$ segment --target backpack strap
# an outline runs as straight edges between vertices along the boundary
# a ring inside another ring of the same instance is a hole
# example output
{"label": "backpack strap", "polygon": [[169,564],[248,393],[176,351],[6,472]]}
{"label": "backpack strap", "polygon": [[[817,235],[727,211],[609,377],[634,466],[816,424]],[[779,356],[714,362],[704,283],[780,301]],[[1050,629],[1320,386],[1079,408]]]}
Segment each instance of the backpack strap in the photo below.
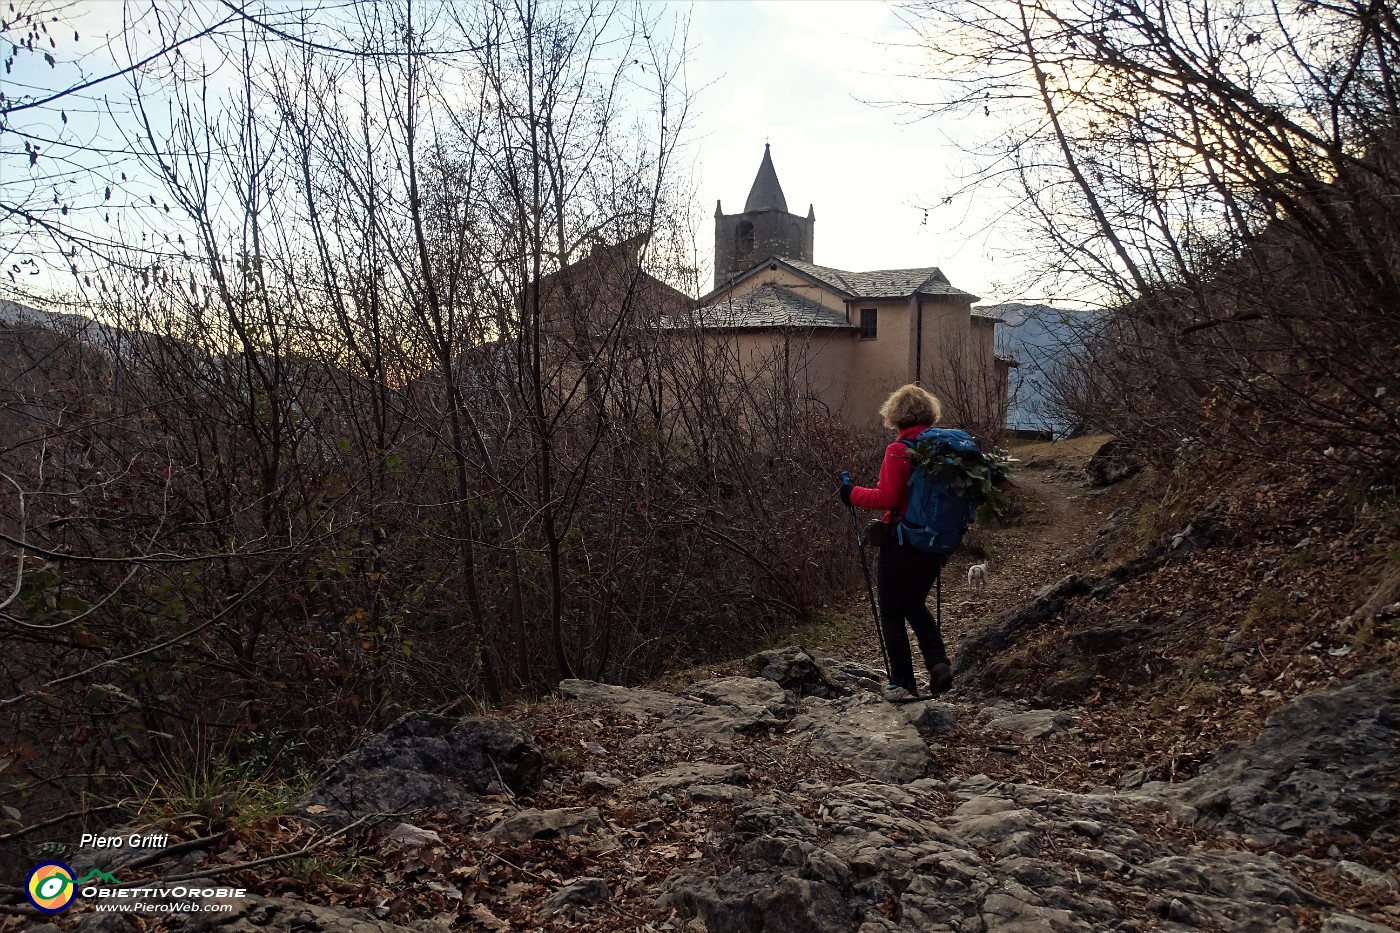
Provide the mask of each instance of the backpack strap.
{"label": "backpack strap", "polygon": [[917,446],[917,438],[913,439],[901,439],[900,442],[908,449],[908,458],[911,462],[911,467],[909,477],[906,481],[906,486],[910,486],[914,483],[916,469],[913,465],[912,461],[914,452]]}
{"label": "backpack strap", "polygon": [[[902,521],[903,517],[902,511],[892,508],[890,512],[892,523],[897,530],[897,540],[900,545],[905,544]],[[909,450],[909,457],[912,461],[912,454],[917,446],[917,438],[911,439],[901,438],[900,442]],[[905,503],[908,499],[908,488],[912,486],[915,480],[916,468],[911,464],[910,474],[906,482]]]}

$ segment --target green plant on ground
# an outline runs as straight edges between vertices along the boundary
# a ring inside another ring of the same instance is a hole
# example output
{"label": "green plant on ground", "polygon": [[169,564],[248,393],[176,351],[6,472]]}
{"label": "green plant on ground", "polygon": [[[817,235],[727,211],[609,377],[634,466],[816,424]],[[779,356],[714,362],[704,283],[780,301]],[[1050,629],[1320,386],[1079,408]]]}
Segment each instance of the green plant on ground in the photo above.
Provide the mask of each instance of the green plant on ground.
{"label": "green plant on ground", "polygon": [[277,743],[274,737],[253,733],[230,741],[217,750],[201,743],[182,752],[163,755],[149,772],[146,793],[148,807],[157,808],[162,813],[190,813],[202,815],[215,822],[227,820],[236,826],[246,825],[264,816],[283,812],[308,791],[314,780],[311,770],[295,753],[295,745]]}
{"label": "green plant on ground", "polygon": [[989,665],[988,679],[1001,687],[1013,687],[1043,679],[1046,666],[1045,661],[1047,655],[1046,646],[1036,638],[1016,645],[1007,649]]}
{"label": "green plant on ground", "polygon": [[315,853],[286,860],[281,863],[280,870],[287,878],[305,883],[315,883],[329,880],[353,881],[378,864],[378,860],[368,851],[353,846],[341,853]]}
{"label": "green plant on ground", "polygon": [[1220,690],[1219,686],[1207,679],[1200,679],[1185,686],[1182,692],[1182,699],[1189,703],[1204,705],[1213,703],[1219,698]]}
{"label": "green plant on ground", "polygon": [[1400,618],[1392,617],[1388,618],[1380,617],[1375,617],[1362,624],[1352,639],[1351,644],[1355,649],[1372,648],[1393,641],[1400,640]]}
{"label": "green plant on ground", "polygon": [[1006,500],[1000,513],[990,516],[991,522],[980,510],[976,519],[986,529],[1040,526],[1051,524],[1044,504],[1030,490],[1013,479],[1002,484],[999,490]]}
{"label": "green plant on ground", "polygon": [[567,771],[576,770],[583,762],[583,755],[576,746],[569,744],[549,744],[542,750],[545,761],[551,768]]}
{"label": "green plant on ground", "polygon": [[[856,603],[843,603],[839,605],[818,607],[805,619],[779,629],[763,646],[768,649],[776,649],[795,644],[835,651],[849,645],[858,644],[873,637],[870,610],[861,590],[863,597]],[[871,572],[874,573],[874,555],[867,553],[867,559],[871,561]]]}
{"label": "green plant on ground", "polygon": [[441,715],[457,715],[471,717],[489,716],[495,714],[498,708],[486,698],[464,693],[456,700],[434,711]]}
{"label": "green plant on ground", "polygon": [[1400,509],[1400,487],[1395,484],[1377,484],[1367,488],[1363,497],[1366,504],[1373,507],[1386,510],[1393,510]]}
{"label": "green plant on ground", "polygon": [[1256,627],[1261,623],[1271,623],[1277,620],[1278,615],[1284,608],[1287,601],[1284,593],[1280,589],[1264,586],[1257,590],[1246,612],[1241,625],[1242,630],[1247,631]]}
{"label": "green plant on ground", "polygon": [[1140,504],[1133,515],[1132,530],[1132,535],[1138,545],[1143,548],[1148,547],[1159,535],[1161,531],[1159,524],[1161,504],[1152,500]]}
{"label": "green plant on ground", "polygon": [[964,538],[962,547],[958,556],[965,557],[975,560],[985,558],[996,558],[1000,551],[999,540],[994,530],[983,526],[973,526],[968,531]]}
{"label": "green plant on ground", "polygon": [[1305,546],[1296,549],[1283,558],[1279,565],[1280,571],[1295,571],[1312,564],[1317,560],[1317,555],[1311,547]]}
{"label": "green plant on ground", "polygon": [[44,861],[53,860],[68,861],[77,851],[78,847],[71,842],[65,841],[44,841],[34,846],[29,854],[34,861]]}

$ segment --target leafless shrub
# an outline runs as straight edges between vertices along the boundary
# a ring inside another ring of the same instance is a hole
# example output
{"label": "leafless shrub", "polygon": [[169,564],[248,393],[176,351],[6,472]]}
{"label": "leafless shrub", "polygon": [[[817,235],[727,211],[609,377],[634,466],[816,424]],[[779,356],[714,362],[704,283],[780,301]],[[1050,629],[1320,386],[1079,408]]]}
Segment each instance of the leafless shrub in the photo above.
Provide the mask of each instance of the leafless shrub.
{"label": "leafless shrub", "polygon": [[[224,750],[236,766],[322,759],[410,708],[450,709],[548,690],[563,675],[635,681],[671,664],[752,641],[773,621],[807,613],[851,581],[845,518],[834,497],[834,471],[853,438],[808,406],[789,358],[753,369],[707,331],[685,325],[684,211],[671,166],[687,103],[678,70],[683,54],[621,10],[505,4],[419,6],[357,5],[337,51],[260,30],[215,46],[247,76],[227,98],[204,95],[193,58],[166,63],[170,108],[156,110],[146,72],[134,71],[131,100],[142,120],[133,145],[173,206],[170,249],[114,243],[123,260],[100,267],[92,288],[104,329],[83,340],[42,327],[10,330],[1,384],[0,566],[14,584],[1,606],[0,713],[11,736],[0,794],[30,824],[139,787],[193,748]],[[624,109],[623,93],[649,104]]]}

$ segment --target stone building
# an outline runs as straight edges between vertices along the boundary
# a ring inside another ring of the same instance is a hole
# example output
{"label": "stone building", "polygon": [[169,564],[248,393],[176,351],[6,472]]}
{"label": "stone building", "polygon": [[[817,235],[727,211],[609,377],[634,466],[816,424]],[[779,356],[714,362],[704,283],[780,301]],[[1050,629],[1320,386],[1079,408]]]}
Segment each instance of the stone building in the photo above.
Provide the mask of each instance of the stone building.
{"label": "stone building", "polygon": [[918,382],[944,400],[944,423],[964,426],[986,439],[999,437],[1005,426],[1007,376],[1013,361],[995,354],[995,327],[999,319],[971,308],[978,297],[955,287],[938,267],[850,272],[814,263],[815,212],[810,206],[806,218],[790,213],[767,146],[743,212],[726,215],[718,202],[715,217],[715,288],[700,299],[702,324],[707,332],[726,334],[748,367],[774,367],[779,360],[786,378],[796,382],[798,396],[861,429],[878,427],[878,407],[890,391],[908,382]]}

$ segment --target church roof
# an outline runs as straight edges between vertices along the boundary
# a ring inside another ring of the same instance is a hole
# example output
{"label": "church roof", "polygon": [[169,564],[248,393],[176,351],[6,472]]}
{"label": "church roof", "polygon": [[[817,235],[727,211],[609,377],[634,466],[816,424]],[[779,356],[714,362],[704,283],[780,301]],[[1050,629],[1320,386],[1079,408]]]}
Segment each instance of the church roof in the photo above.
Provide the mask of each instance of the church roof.
{"label": "church roof", "polygon": [[952,286],[937,267],[878,270],[863,272],[850,272],[793,259],[777,259],[782,263],[853,299],[875,299],[906,298],[916,294],[973,298],[977,297]]}
{"label": "church roof", "polygon": [[735,297],[725,299],[699,309],[697,325],[711,329],[817,328],[840,329],[855,329],[843,316],[778,285],[770,284]]}
{"label": "church roof", "polygon": [[765,152],[744,208],[745,212],[775,210],[787,212],[787,204],[773,165],[768,144],[765,144]]}

